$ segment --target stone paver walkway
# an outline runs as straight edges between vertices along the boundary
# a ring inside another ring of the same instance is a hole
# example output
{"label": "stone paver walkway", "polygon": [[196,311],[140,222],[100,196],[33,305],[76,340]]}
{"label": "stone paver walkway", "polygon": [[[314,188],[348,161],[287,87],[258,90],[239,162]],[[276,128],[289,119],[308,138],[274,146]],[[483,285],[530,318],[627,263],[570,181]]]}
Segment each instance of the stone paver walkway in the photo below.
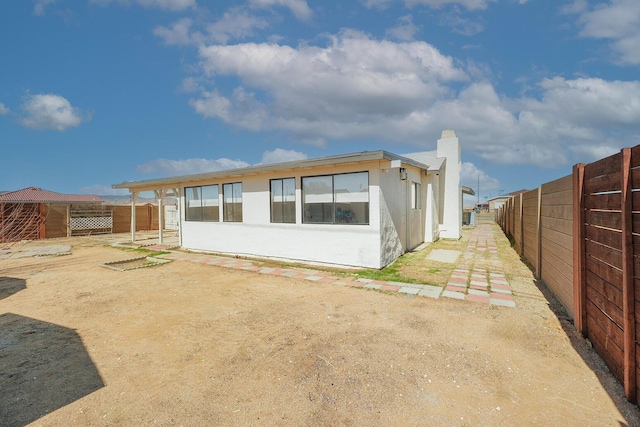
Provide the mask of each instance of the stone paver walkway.
{"label": "stone paver walkway", "polygon": [[498,256],[498,251],[491,224],[479,224],[472,230],[469,242],[466,250],[460,258],[442,294],[445,297],[481,303],[511,307],[515,307],[515,302],[510,285],[505,276],[503,266]]}
{"label": "stone paver walkway", "polygon": [[[351,276],[340,276],[325,271],[293,267],[264,267],[261,262],[206,254],[198,254],[176,251],[160,256],[161,258],[198,263],[253,272],[330,284],[355,287],[428,297],[436,299],[440,296],[473,302],[511,307],[515,307],[515,301],[498,255],[492,228],[490,224],[480,224],[472,230],[470,240],[465,252],[457,258],[457,265],[448,282],[443,286],[404,283],[358,278]],[[154,249],[164,249],[159,246]]]}

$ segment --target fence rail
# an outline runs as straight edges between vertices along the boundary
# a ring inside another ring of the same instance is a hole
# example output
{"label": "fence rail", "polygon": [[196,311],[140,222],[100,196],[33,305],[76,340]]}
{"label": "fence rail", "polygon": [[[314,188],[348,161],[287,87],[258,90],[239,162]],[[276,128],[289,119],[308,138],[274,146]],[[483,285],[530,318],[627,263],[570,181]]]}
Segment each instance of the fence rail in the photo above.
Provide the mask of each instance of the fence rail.
{"label": "fence rail", "polygon": [[498,210],[496,219],[506,234],[513,239],[515,249],[532,267],[536,278],[542,280],[565,306],[577,329],[592,342],[595,349],[624,387],[626,398],[637,404],[640,390],[637,379],[640,375],[640,346],[640,270],[640,145],[590,164],[577,164],[570,175],[544,184],[534,190],[512,197]]}

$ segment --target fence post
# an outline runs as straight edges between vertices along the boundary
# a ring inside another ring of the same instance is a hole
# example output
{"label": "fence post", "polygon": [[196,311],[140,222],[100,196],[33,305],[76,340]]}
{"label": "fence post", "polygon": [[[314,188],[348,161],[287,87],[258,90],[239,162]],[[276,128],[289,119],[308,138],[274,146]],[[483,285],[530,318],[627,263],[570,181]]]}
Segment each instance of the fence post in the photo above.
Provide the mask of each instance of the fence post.
{"label": "fence post", "polygon": [[635,354],[635,301],[633,271],[634,267],[632,230],[633,228],[632,205],[631,164],[631,148],[624,148],[622,152],[622,204],[621,208],[622,214],[622,260],[623,316],[624,349],[624,388],[627,399],[635,403],[636,399],[636,377]]}
{"label": "fence post", "polygon": [[71,205],[67,204],[69,205],[66,205],[66,225],[67,237],[71,237],[71,215],[70,211],[71,209]]}
{"label": "fence post", "polygon": [[586,319],[586,313],[585,264],[585,258],[584,225],[585,221],[584,202],[584,164],[576,164],[573,168],[573,273],[574,323],[577,330],[585,337],[587,330]]}
{"label": "fence post", "polygon": [[519,253],[521,257],[524,257],[524,211],[523,207],[524,199],[523,194],[525,193],[520,193],[518,197],[520,198],[520,202],[519,211],[520,220],[518,225],[520,232],[519,231],[520,236]]}
{"label": "fence post", "polygon": [[541,222],[541,212],[542,190],[542,186],[538,186],[537,213],[537,249],[536,272],[536,278],[541,279],[542,266],[541,262],[542,258],[541,248],[542,250],[542,236],[541,229],[542,231]]}

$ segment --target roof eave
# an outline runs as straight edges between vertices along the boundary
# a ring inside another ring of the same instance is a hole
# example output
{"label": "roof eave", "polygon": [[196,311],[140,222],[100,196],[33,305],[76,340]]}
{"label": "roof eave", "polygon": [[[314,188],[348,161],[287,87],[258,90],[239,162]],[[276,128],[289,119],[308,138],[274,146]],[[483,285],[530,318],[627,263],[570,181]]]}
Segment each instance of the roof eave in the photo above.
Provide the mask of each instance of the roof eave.
{"label": "roof eave", "polygon": [[325,166],[352,163],[359,163],[380,160],[399,160],[404,164],[420,168],[429,171],[429,166],[414,160],[385,151],[384,150],[355,153],[343,155],[301,160],[263,165],[251,166],[243,168],[229,169],[212,172],[136,181],[127,181],[117,184],[112,184],[113,189],[130,189],[149,190],[160,187],[173,187],[182,184],[199,182],[217,178],[252,175],[283,170],[302,169]]}

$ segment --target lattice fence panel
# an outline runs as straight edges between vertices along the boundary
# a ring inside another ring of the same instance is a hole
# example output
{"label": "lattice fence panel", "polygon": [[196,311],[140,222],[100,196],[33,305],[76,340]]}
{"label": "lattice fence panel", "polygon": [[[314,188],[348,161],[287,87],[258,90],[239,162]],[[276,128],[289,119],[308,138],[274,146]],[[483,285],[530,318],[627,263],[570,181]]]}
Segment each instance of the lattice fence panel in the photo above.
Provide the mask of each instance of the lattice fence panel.
{"label": "lattice fence panel", "polygon": [[87,210],[81,211],[74,211],[76,210],[70,212],[70,226],[72,235],[87,234],[111,233],[113,228],[113,211],[109,210],[91,211]]}

